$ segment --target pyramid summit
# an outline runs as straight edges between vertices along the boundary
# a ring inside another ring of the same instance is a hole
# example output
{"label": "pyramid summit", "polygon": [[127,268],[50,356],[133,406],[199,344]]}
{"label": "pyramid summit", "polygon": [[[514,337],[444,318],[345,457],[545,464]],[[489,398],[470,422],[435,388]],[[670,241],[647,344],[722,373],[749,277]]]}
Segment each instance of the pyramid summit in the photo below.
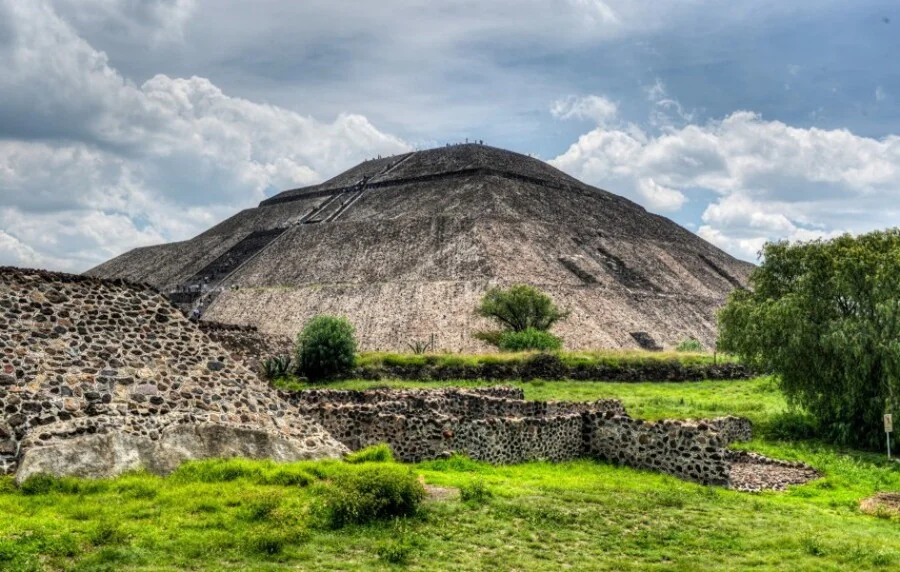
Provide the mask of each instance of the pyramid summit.
{"label": "pyramid summit", "polygon": [[293,336],[312,315],[323,313],[346,315],[355,323],[363,350],[403,350],[410,342],[435,336],[437,350],[476,351],[488,349],[471,334],[489,325],[473,311],[487,288],[518,283],[534,284],[572,312],[556,329],[570,349],[671,346],[690,337],[712,345],[716,334],[715,312],[733,289],[745,286],[752,264],[739,261],[668,219],[649,212],[625,198],[585,184],[538,159],[479,144],[463,144],[370,160],[318,185],[284,191],[186,241],[135,249],[87,272],[92,276],[150,283],[187,310],[203,305],[203,320],[257,326],[261,331]]}

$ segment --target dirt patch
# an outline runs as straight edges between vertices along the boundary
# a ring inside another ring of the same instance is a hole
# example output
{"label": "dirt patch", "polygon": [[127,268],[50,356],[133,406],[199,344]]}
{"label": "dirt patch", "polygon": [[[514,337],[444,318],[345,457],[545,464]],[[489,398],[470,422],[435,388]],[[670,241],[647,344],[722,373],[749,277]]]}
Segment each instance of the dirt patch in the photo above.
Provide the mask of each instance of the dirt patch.
{"label": "dirt patch", "polygon": [[880,515],[884,514],[893,515],[900,515],[900,493],[896,492],[882,492],[868,498],[864,499],[860,502],[860,509],[867,514]]}
{"label": "dirt patch", "polygon": [[459,498],[460,493],[459,489],[452,487],[442,487],[429,485],[425,485],[425,489],[428,496],[428,500],[435,501],[447,501]]}

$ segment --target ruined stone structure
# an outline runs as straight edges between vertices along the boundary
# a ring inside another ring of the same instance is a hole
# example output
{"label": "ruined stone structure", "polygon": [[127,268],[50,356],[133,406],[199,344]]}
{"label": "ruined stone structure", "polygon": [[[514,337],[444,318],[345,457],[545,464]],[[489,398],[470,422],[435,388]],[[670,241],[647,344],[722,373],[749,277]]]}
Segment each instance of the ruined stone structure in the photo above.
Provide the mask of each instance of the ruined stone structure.
{"label": "ruined stone structure", "polygon": [[[703,483],[727,485],[745,490],[777,488],[816,477],[810,468],[725,449],[730,442],[750,439],[750,422],[732,417],[703,421],[664,421],[650,423],[630,418],[617,399],[584,403],[524,401],[523,391],[511,388],[284,392],[269,387],[152,288],[124,282],[13,268],[0,268],[0,473],[15,473],[18,481],[38,473],[105,478],[138,468],[166,474],[188,459],[237,456],[285,461],[326,457],[338,458],[352,449],[387,442],[401,460],[416,461],[444,456],[454,451],[493,463],[517,463],[536,459],[558,461],[591,457],[658,471]],[[207,327],[227,337],[247,333],[252,343],[266,344],[247,329]]]}
{"label": "ruined stone structure", "polygon": [[103,477],[142,467],[165,473],[184,460],[213,456],[268,457],[285,460],[339,456],[347,450],[312,420],[304,417],[190,322],[164,297],[150,287],[40,271],[0,267],[0,473],[17,472],[18,479],[37,472]]}
{"label": "ruined stone structure", "polygon": [[540,287],[572,313],[557,329],[569,348],[667,348],[693,336],[709,347],[715,340],[715,312],[732,289],[744,286],[752,265],[736,260],[685,229],[621,197],[584,184],[539,160],[474,143],[418,152],[363,163],[320,185],[286,191],[238,214],[191,240],[134,250],[89,271],[91,276],[149,282],[187,309],[202,305],[204,320],[256,326],[262,332],[293,337],[310,317],[319,313],[346,314],[356,325],[363,350],[405,350],[409,342],[435,336],[438,351],[481,351],[487,348],[471,334],[489,325],[472,311],[488,287],[522,282]]}
{"label": "ruined stone structure", "polygon": [[[363,391],[312,390],[282,394],[305,414],[315,419],[340,441],[353,450],[387,442],[399,459],[412,462],[441,457],[456,452],[490,463],[516,463],[537,460],[565,461],[584,457],[602,459],[623,465],[662,472],[701,483],[730,486],[744,490],[779,488],[817,477],[815,471],[799,464],[787,463],[726,449],[731,442],[751,440],[753,430],[749,421],[735,416],[699,421],[666,420],[653,423],[629,417],[618,400],[602,400],[584,403],[524,401],[523,391],[511,388],[451,389],[429,390],[377,390]],[[759,467],[780,467],[775,475]]]}

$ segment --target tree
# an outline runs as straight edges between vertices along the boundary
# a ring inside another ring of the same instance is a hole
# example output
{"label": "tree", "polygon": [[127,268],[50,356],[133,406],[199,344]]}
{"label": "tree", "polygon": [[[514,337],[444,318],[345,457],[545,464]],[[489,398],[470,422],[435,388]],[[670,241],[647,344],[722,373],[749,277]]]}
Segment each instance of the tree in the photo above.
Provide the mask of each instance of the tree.
{"label": "tree", "polygon": [[779,385],[790,402],[815,416],[825,436],[840,443],[875,447],[882,443],[882,414],[897,411],[897,396],[900,389],[900,230],[895,229],[854,237],[847,235],[832,240],[793,244],[785,242],[771,243],[764,246],[762,263],[750,277],[751,290],[736,290],[719,314],[720,332],[719,347],[777,375]]}
{"label": "tree", "polygon": [[567,317],[568,313],[558,309],[550,297],[531,286],[525,285],[514,285],[507,289],[493,288],[486,293],[476,311],[479,315],[495,320],[506,330],[520,332],[530,328],[543,331],[547,331],[557,322]]}
{"label": "tree", "polygon": [[313,381],[346,375],[355,367],[357,346],[355,338],[355,328],[346,318],[320,315],[307,322],[297,339],[296,348],[298,368],[301,374]]}
{"label": "tree", "polygon": [[558,349],[563,341],[547,332],[554,324],[568,316],[568,312],[562,311],[557,307],[550,297],[529,285],[513,285],[507,289],[493,288],[486,293],[476,311],[479,315],[496,321],[501,327],[501,331],[492,331],[476,332],[475,337],[504,349],[539,350]]}

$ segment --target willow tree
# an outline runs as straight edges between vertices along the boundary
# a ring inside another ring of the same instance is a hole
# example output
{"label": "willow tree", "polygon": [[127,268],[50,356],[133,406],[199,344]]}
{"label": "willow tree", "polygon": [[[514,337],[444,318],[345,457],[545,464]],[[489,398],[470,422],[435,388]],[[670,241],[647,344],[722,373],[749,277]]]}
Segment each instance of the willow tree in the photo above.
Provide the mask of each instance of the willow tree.
{"label": "willow tree", "polygon": [[779,385],[789,401],[815,416],[826,437],[843,444],[876,446],[884,440],[882,419],[883,413],[896,412],[900,390],[900,230],[894,229],[854,237],[847,235],[831,240],[792,244],[785,242],[770,243],[764,247],[762,264],[750,276],[750,289],[735,291],[719,314],[720,330],[719,348],[738,354],[747,361],[776,374]]}

